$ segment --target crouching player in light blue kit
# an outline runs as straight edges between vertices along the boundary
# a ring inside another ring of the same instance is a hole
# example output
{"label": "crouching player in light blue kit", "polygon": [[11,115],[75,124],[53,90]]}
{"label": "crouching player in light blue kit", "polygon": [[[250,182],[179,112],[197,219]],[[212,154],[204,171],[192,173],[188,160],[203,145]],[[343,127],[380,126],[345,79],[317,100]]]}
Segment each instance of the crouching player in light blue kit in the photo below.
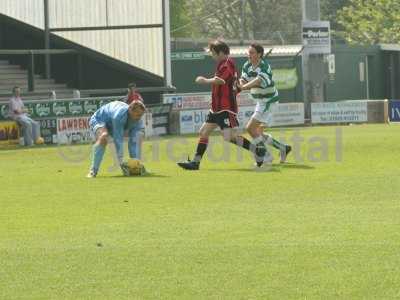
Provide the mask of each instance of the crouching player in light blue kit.
{"label": "crouching player in light blue kit", "polygon": [[93,178],[97,176],[105,151],[109,135],[113,138],[116,149],[118,161],[124,176],[129,176],[129,169],[126,163],[123,162],[123,147],[124,133],[128,132],[129,139],[128,146],[130,157],[134,159],[140,159],[141,155],[141,139],[144,133],[144,124],[142,118],[146,109],[144,104],[139,101],[135,101],[130,104],[118,101],[114,101],[103,106],[96,111],[91,118],[89,124],[92,131],[95,135],[96,141],[93,147],[92,164],[87,178]]}

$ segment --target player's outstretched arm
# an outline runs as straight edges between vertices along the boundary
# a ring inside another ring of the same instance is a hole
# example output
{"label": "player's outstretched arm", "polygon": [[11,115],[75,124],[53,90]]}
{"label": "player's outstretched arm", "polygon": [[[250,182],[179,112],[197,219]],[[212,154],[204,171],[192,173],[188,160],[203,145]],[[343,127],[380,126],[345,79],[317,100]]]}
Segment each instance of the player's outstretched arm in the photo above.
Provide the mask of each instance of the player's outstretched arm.
{"label": "player's outstretched arm", "polygon": [[[123,148],[124,128],[124,124],[123,124],[117,120],[113,120],[113,138],[116,150],[118,161],[122,171],[125,176],[125,171],[123,165]],[[129,174],[129,169],[128,171],[128,176]]]}
{"label": "player's outstretched arm", "polygon": [[212,84],[221,85],[225,84],[225,80],[222,79],[218,77],[208,78],[202,76],[198,76],[195,81],[198,84]]}
{"label": "player's outstretched arm", "polygon": [[130,158],[137,159],[141,160],[142,148],[142,143],[144,136],[144,128],[132,128],[129,132],[129,138],[128,147]]}
{"label": "player's outstretched arm", "polygon": [[241,85],[239,86],[241,90],[248,90],[252,88],[259,87],[261,86],[262,82],[262,80],[258,77],[248,82],[243,84],[241,80]]}

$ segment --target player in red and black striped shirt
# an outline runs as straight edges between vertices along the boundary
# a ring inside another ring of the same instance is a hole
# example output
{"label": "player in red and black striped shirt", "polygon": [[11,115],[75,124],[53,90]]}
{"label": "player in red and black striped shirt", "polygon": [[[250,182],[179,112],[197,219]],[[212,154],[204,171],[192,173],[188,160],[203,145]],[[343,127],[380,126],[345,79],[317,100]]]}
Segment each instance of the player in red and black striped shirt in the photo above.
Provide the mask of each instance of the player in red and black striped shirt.
{"label": "player in red and black striped shirt", "polygon": [[143,99],[139,92],[137,91],[136,87],[136,83],[133,82],[128,85],[128,93],[126,97],[125,96],[125,101],[128,105],[135,101],[139,101],[143,103]]}
{"label": "player in red and black striped shirt", "polygon": [[256,161],[263,160],[263,153],[257,153],[257,149],[251,149],[251,144],[249,140],[243,137],[238,135],[237,130],[239,124],[237,118],[238,108],[236,98],[236,87],[237,73],[234,61],[229,56],[230,50],[228,44],[218,40],[209,45],[209,49],[213,58],[217,63],[215,76],[211,78],[207,78],[200,76],[196,78],[196,83],[201,84],[211,84],[212,90],[212,99],[211,108],[206,121],[202,126],[199,133],[200,137],[195,156],[191,161],[177,163],[181,168],[192,170],[199,170],[200,162],[207,148],[209,135],[217,128],[220,128],[226,141],[230,142],[256,153]]}
{"label": "player in red and black striped shirt", "polygon": [[[218,63],[215,75],[215,78],[220,81],[216,84],[212,84],[212,104],[211,113],[216,114],[220,113],[225,111],[234,116],[236,116],[238,112],[238,108],[236,100],[236,92],[235,85],[237,77],[237,73],[234,61],[229,57],[225,57],[225,54]],[[198,83],[203,83],[203,78],[199,77],[197,80]]]}

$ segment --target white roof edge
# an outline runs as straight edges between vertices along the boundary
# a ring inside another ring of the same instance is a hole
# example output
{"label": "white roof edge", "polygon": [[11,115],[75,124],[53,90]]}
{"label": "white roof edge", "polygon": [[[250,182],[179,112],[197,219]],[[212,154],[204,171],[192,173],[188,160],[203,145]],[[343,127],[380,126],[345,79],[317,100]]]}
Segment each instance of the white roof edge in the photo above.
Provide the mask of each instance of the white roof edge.
{"label": "white roof edge", "polygon": [[[303,45],[263,45],[266,54],[270,52],[269,56],[294,56],[301,52],[303,48]],[[231,56],[236,57],[242,57],[247,55],[248,44],[243,46],[230,46],[230,50]],[[206,51],[209,49],[205,48],[204,50]]]}
{"label": "white roof edge", "polygon": [[379,45],[383,51],[400,51],[400,44],[379,44]]}

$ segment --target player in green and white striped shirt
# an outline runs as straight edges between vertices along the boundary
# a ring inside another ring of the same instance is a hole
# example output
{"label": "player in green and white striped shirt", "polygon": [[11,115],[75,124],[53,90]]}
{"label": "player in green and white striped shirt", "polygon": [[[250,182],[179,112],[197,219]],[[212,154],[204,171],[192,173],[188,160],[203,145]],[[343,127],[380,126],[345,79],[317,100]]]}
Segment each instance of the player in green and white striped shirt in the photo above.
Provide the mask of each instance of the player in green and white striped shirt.
{"label": "player in green and white striped shirt", "polygon": [[264,127],[271,125],[273,107],[279,102],[279,95],[272,78],[273,74],[270,66],[267,61],[263,59],[264,53],[264,48],[258,44],[250,44],[248,51],[249,60],[244,64],[238,86],[239,90],[250,90],[250,93],[253,100],[257,102],[254,113],[246,126],[246,129],[253,139],[253,144],[258,148],[265,147],[265,155],[264,162],[271,163],[272,161],[272,157],[266,149],[265,144],[269,144],[280,151],[280,159],[281,163],[285,162],[287,156],[291,150],[291,146],[283,144],[276,140],[269,134],[264,134]]}

